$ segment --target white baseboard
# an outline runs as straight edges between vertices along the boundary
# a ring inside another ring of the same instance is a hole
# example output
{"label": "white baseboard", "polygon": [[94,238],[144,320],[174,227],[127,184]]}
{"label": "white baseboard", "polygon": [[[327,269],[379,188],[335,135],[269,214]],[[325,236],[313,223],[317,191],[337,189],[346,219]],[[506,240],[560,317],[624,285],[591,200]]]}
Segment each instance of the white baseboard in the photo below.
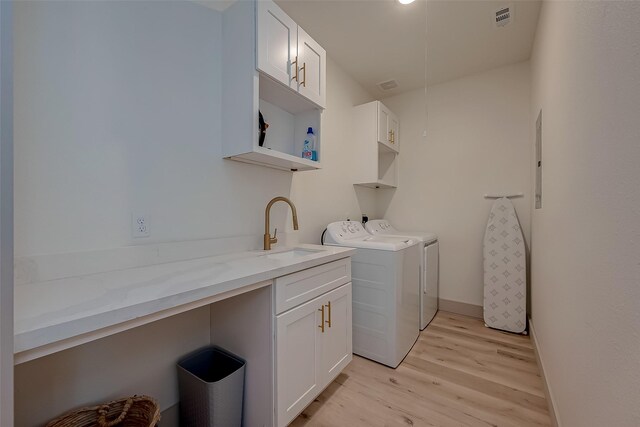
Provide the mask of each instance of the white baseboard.
{"label": "white baseboard", "polygon": [[438,304],[438,308],[439,310],[453,313],[472,317],[476,318],[483,319],[483,307],[477,305],[455,301],[443,299],[439,299]]}
{"label": "white baseboard", "polygon": [[536,360],[540,371],[546,398],[548,405],[549,414],[551,419],[551,425],[554,427],[561,427],[559,419],[557,415],[556,405],[545,370],[540,348],[535,331],[534,325],[531,318],[529,318],[529,326],[530,336],[533,344]]}

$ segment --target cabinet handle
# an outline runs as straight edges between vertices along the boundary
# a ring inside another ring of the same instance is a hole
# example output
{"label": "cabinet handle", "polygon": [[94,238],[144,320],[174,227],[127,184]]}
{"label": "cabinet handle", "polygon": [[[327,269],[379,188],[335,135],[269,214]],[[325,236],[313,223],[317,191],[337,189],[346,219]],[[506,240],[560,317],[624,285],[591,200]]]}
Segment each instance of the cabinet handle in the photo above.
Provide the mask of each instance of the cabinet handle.
{"label": "cabinet handle", "polygon": [[388,141],[391,143],[393,143],[393,131],[391,130],[390,129],[389,134]]}
{"label": "cabinet handle", "polygon": [[394,144],[395,142],[395,135],[394,130],[391,130],[391,143]]}
{"label": "cabinet handle", "polygon": [[293,68],[295,64],[295,74],[292,78],[293,80],[298,81],[298,65],[297,67],[298,61],[298,56],[296,55],[295,59],[291,64],[291,65]]}
{"label": "cabinet handle", "polygon": [[302,67],[300,69],[303,73],[303,79],[301,85],[306,88],[306,62],[304,62]]}
{"label": "cabinet handle", "polygon": [[326,305],[328,309],[328,321],[325,323],[327,323],[329,328],[331,327],[331,302],[329,301],[327,305]]}
{"label": "cabinet handle", "polygon": [[321,328],[321,332],[324,333],[325,331],[325,325],[324,327],[325,321],[325,313],[324,309],[325,307],[323,304],[322,307],[317,311],[321,311],[321,324],[317,327]]}

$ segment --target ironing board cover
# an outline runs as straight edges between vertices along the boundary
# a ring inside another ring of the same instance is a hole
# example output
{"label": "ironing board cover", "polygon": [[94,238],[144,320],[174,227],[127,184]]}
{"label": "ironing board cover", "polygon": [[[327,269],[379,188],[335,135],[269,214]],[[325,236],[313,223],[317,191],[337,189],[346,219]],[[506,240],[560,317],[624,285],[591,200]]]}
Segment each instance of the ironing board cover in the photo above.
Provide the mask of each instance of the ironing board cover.
{"label": "ironing board cover", "polygon": [[512,332],[521,333],[525,331],[526,325],[526,253],[524,239],[514,207],[509,198],[500,198],[495,201],[490,212],[484,238],[484,320],[487,326]]}

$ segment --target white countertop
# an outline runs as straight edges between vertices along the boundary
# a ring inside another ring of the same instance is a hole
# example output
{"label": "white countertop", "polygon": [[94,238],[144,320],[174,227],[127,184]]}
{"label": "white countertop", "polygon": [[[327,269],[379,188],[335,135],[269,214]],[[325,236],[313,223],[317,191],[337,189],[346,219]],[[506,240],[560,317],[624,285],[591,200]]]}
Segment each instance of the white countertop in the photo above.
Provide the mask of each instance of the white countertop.
{"label": "white countertop", "polygon": [[[66,278],[16,286],[15,293],[15,336],[14,347],[17,363],[29,360],[162,318],[152,316],[166,311],[165,317],[195,308],[194,303],[201,302],[206,303],[208,299],[225,294],[233,295],[254,289],[253,285],[308,268],[350,256],[355,250],[341,247],[310,245],[297,245],[296,247],[319,251],[293,258],[274,259],[265,255],[280,253],[292,248],[280,248],[269,251],[250,251],[189,260]],[[119,329],[108,332],[104,331],[119,325]]]}

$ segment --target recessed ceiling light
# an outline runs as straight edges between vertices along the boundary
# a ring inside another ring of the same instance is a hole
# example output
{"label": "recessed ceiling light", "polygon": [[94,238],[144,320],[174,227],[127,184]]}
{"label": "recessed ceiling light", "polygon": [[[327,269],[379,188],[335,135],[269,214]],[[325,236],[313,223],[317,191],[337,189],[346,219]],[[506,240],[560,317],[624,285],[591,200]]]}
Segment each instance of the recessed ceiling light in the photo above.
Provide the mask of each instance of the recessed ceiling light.
{"label": "recessed ceiling light", "polygon": [[415,0],[398,0],[398,2],[404,5],[412,3]]}

